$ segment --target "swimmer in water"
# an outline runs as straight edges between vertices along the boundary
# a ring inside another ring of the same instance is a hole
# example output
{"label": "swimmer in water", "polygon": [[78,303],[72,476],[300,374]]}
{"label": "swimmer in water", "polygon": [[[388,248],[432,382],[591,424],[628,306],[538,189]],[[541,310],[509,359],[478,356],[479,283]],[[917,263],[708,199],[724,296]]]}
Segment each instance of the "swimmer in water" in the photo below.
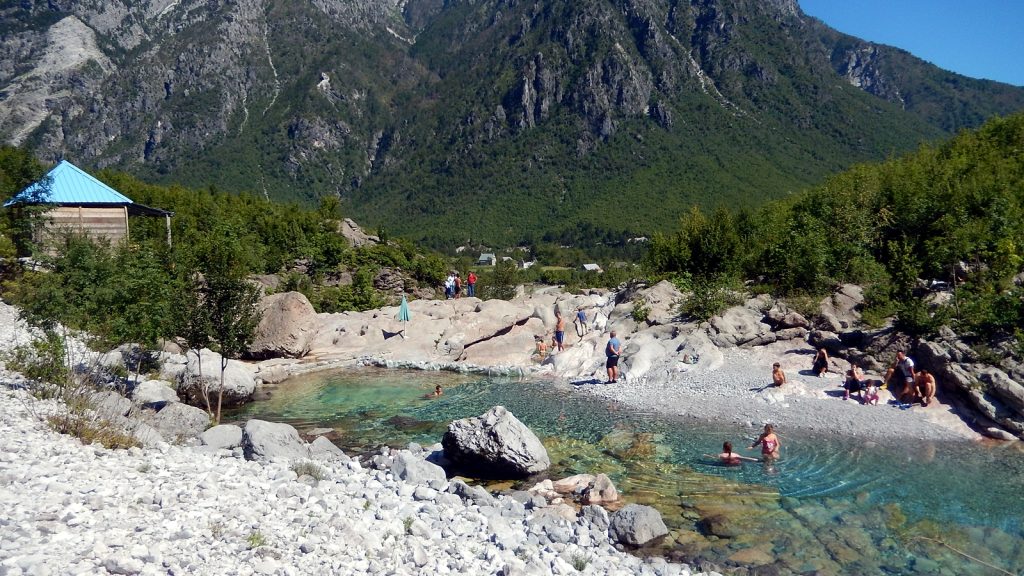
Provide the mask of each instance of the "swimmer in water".
{"label": "swimmer in water", "polygon": [[744,456],[734,452],[731,442],[726,441],[723,445],[723,452],[717,456],[708,454],[704,454],[704,456],[713,459],[717,458],[720,462],[722,464],[730,466],[737,466],[741,465],[743,461],[747,461],[756,462],[760,460]]}
{"label": "swimmer in water", "polygon": [[436,385],[434,390],[433,392],[426,395],[425,398],[433,398],[441,396],[443,394],[443,390],[441,386],[442,385]]}
{"label": "swimmer in water", "polygon": [[770,459],[777,459],[779,455],[780,442],[774,431],[772,424],[765,424],[763,433],[759,437],[750,447],[750,450],[761,444],[761,452],[766,461]]}

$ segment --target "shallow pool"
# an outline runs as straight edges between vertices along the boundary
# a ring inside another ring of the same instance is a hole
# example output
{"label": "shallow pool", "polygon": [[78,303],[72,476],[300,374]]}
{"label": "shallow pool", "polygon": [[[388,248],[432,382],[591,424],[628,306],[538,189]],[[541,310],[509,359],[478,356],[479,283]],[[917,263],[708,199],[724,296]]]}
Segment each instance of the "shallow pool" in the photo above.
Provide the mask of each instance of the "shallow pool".
{"label": "shallow pool", "polygon": [[[332,427],[341,433],[340,445],[348,451],[370,451],[382,445],[404,446],[411,440],[425,445],[439,442],[450,420],[477,415],[500,403],[542,437],[552,459],[551,478],[584,472],[607,472],[626,500],[659,507],[673,534],[654,551],[689,562],[709,561],[721,567],[754,565],[756,574],[1019,574],[1024,568],[1024,454],[1017,445],[983,446],[977,443],[906,441],[868,443],[839,438],[810,438],[778,430],[783,446],[781,459],[770,467],[756,462],[737,468],[712,465],[701,454],[716,453],[726,439],[739,449],[749,444],[754,431],[729,425],[719,428],[697,421],[637,413],[554,383],[511,379],[485,379],[440,373],[361,369],[307,376],[284,383],[269,400],[255,403],[230,414],[234,419],[259,418],[290,423],[299,428]],[[436,400],[423,398],[439,383],[446,388]]]}

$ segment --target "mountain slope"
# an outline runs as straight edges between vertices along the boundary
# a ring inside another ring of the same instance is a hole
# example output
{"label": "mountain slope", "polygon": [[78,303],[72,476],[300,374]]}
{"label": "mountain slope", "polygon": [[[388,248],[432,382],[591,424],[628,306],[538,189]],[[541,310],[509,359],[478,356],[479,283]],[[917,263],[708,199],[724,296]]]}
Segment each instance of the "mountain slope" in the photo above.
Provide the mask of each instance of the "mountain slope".
{"label": "mountain slope", "polygon": [[[793,0],[553,0],[548,2],[411,0],[405,1],[127,0],[29,0],[1,10],[0,137],[35,147],[44,158],[67,155],[82,163],[126,168],[145,178],[260,192],[271,198],[309,200],[328,194],[340,194],[349,212],[364,221],[441,246],[460,241],[508,242],[581,230],[606,239],[665,228],[690,204],[747,206],[792,192],[857,161],[876,159],[1024,107],[1024,89],[954,76],[892,48],[871,45],[838,33],[803,15]],[[70,37],[83,46],[73,61],[59,55]]]}

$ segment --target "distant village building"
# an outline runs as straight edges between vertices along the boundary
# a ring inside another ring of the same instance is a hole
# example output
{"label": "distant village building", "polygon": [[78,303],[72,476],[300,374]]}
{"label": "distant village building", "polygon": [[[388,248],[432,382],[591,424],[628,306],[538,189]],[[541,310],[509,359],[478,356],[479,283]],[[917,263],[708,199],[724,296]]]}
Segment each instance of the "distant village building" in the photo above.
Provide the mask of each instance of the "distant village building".
{"label": "distant village building", "polygon": [[171,243],[170,219],[173,213],[136,203],[69,162],[62,161],[40,180],[27,187],[5,203],[3,207],[15,207],[31,204],[53,206],[45,215],[45,223],[42,230],[37,231],[36,242],[45,247],[55,233],[74,232],[85,234],[93,238],[106,238],[113,244],[130,239],[130,216],[165,217],[168,244]]}
{"label": "distant village building", "polygon": [[520,260],[518,267],[523,270],[526,270],[537,264],[537,260],[530,261]]}
{"label": "distant village building", "polygon": [[603,269],[599,265],[595,263],[589,263],[581,265],[584,271],[591,272],[602,273]]}
{"label": "distant village building", "polygon": [[477,265],[483,265],[492,266],[496,265],[497,261],[495,254],[491,253],[482,253],[479,257],[477,261]]}

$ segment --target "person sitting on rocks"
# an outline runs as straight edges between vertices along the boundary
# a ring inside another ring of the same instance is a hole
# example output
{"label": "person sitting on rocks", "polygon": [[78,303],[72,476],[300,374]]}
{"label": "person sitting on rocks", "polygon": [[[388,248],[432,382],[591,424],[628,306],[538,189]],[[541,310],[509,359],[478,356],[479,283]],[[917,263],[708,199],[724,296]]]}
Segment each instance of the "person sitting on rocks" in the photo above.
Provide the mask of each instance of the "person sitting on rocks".
{"label": "person sitting on rocks", "polygon": [[927,371],[923,369],[917,372],[916,379],[916,389],[921,401],[921,406],[926,407],[934,400],[936,391],[936,382],[934,376]]}
{"label": "person sitting on rocks", "polygon": [[535,338],[535,354],[539,359],[539,360],[543,361],[547,355],[547,345],[542,336],[537,335]]}
{"label": "person sitting on rocks", "polygon": [[780,387],[787,383],[787,379],[785,374],[781,367],[780,362],[773,363],[772,372],[772,377],[774,386]]}
{"label": "person sitting on rocks", "polygon": [[863,404],[864,400],[862,392],[865,386],[864,384],[863,375],[860,370],[855,364],[851,364],[851,369],[847,371],[845,380],[843,385],[844,389],[844,400],[849,400],[852,393],[856,393]]}
{"label": "person sitting on rocks", "polygon": [[864,392],[863,404],[878,405],[879,399],[879,388],[875,380],[867,380]]}
{"label": "person sitting on rocks", "polygon": [[737,466],[741,465],[743,461],[748,461],[757,462],[758,459],[744,456],[734,452],[731,442],[726,441],[723,445],[723,452],[717,456],[706,454],[703,456],[710,458],[717,458],[721,464],[729,466]]}
{"label": "person sitting on rocks", "polygon": [[817,352],[813,361],[812,369],[816,376],[821,377],[828,371],[828,366],[829,358],[825,348],[820,348]]}
{"label": "person sitting on rocks", "polygon": [[762,455],[766,461],[779,458],[779,450],[781,445],[777,436],[774,432],[773,425],[769,423],[764,425],[764,431],[750,447],[751,450],[760,444]]}
{"label": "person sitting on rocks", "polygon": [[905,355],[905,351],[897,351],[896,360],[892,368],[892,376],[896,377],[898,382],[903,386],[898,398],[899,402],[907,404],[914,403],[917,399],[917,392],[915,384],[916,378],[915,368],[913,360]]}

